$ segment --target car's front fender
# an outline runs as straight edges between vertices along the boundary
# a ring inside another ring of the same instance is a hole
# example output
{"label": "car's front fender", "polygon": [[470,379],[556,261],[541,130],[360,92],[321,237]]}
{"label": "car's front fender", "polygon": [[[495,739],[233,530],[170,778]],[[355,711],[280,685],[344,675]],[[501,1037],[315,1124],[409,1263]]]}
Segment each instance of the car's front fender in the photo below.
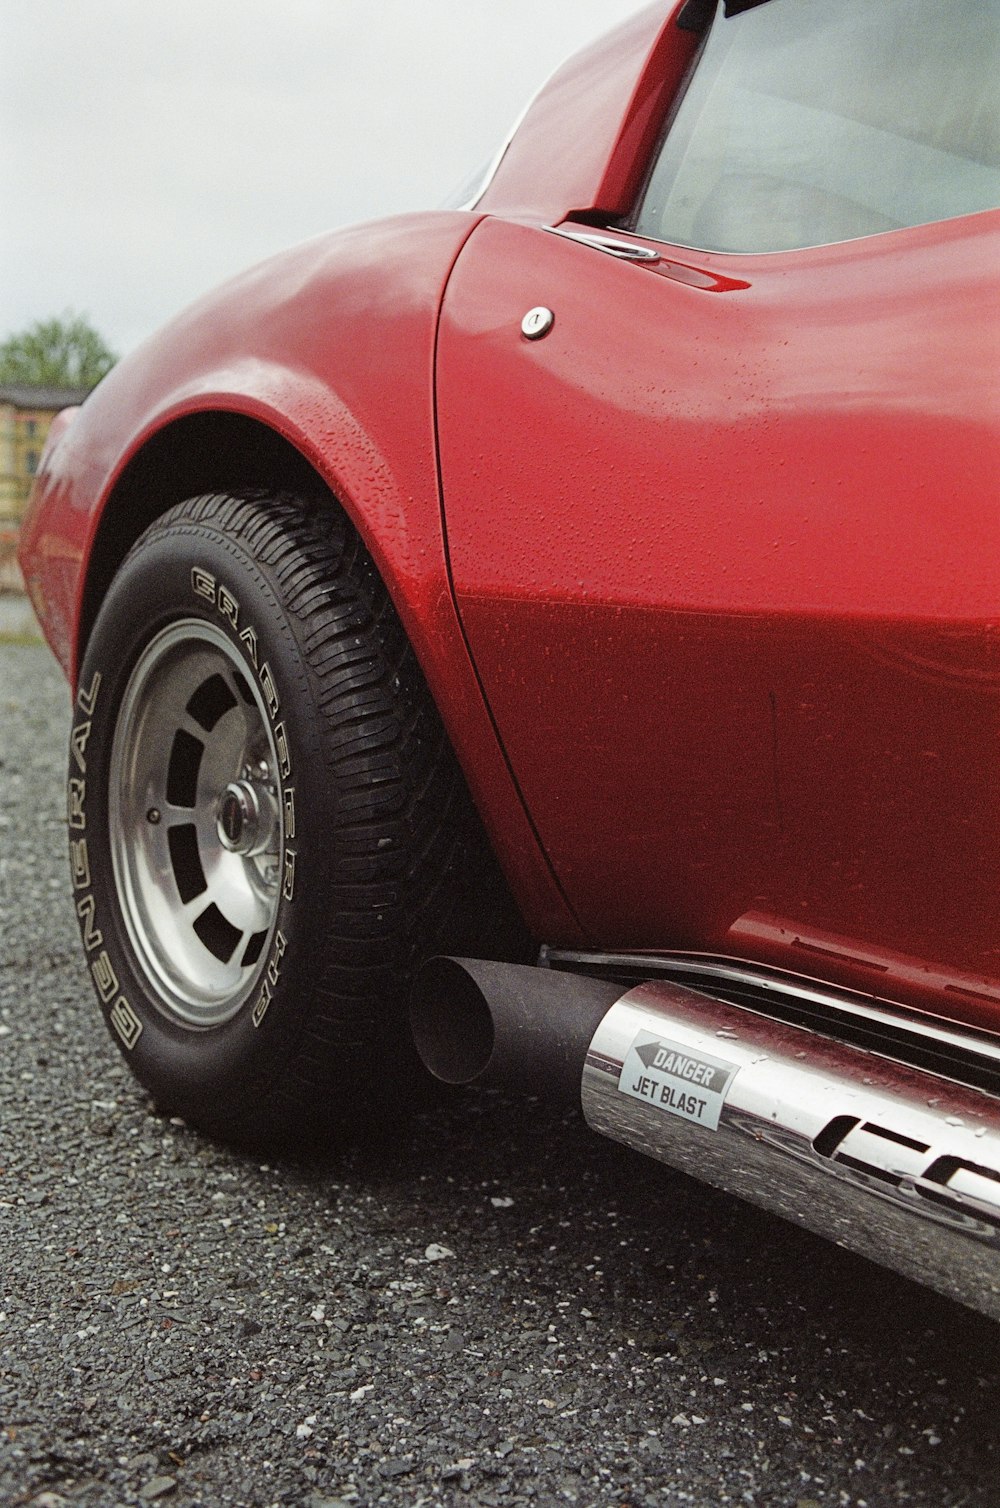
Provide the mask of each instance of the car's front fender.
{"label": "car's front fender", "polygon": [[434,214],[363,226],[318,239],[254,268],[191,307],[114,369],[45,454],[21,546],[25,570],[52,646],[72,678],[79,655],[82,599],[94,556],[116,511],[133,505],[123,481],[152,440],[188,415],[210,412],[241,413],[280,434],[307,458],[341,500],[374,553],[403,611],[423,601],[426,581],[443,571],[444,556],[433,444],[433,353],[438,305],[449,271],[476,219],[466,214]]}
{"label": "car's front fender", "polygon": [[169,468],[171,429],[196,415],[238,414],[286,440],[335,493],[371,552],[403,621],[517,897],[533,925],[546,936],[578,936],[532,831],[482,699],[457,617],[449,584],[437,472],[434,413],[434,355],[439,305],[452,266],[477,218],[457,211],[401,218],[320,238],[252,270],[198,303],[112,371],[51,449],[40,474],[22,543],[22,566],[47,637],[73,681],[85,638],[87,585],[137,533],[123,516],[143,505],[130,483],[142,458],[156,444]]}

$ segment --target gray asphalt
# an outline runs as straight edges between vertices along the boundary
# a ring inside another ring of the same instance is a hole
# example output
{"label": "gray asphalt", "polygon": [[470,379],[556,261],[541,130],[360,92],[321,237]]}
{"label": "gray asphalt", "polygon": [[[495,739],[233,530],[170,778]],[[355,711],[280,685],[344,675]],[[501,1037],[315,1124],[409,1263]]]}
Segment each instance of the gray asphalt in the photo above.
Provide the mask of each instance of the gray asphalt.
{"label": "gray asphalt", "polygon": [[40,631],[29,601],[24,595],[0,591],[0,644],[11,639],[20,641],[40,638]]}
{"label": "gray asphalt", "polygon": [[128,1074],[99,1021],[79,956],[67,889],[62,786],[69,697],[42,646],[0,644],[0,1437],[0,1504],[220,1505],[439,1504],[760,1505],[777,1508],[1000,1505],[1000,1328],[949,1302],[592,1136],[572,1118],[491,1096],[468,1097],[418,1120],[397,1144],[332,1151],[324,1163],[259,1165],[158,1116]]}

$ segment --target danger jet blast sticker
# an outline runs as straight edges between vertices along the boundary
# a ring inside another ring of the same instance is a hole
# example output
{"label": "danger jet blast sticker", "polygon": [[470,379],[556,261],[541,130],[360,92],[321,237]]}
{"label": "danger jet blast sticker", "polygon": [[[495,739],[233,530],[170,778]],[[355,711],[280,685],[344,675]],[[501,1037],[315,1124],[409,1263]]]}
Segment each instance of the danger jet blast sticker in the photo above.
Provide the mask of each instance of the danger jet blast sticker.
{"label": "danger jet blast sticker", "polygon": [[642,1030],[636,1037],[625,1058],[618,1085],[620,1092],[666,1112],[716,1131],[727,1093],[740,1065],[724,1061]]}

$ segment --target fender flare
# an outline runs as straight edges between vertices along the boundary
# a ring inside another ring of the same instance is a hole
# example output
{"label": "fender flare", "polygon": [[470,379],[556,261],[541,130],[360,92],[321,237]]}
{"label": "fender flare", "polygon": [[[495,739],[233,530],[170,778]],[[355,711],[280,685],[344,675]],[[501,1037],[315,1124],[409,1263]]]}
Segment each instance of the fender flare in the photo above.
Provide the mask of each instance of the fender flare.
{"label": "fender flare", "polygon": [[[576,944],[582,936],[548,865],[481,692],[451,594],[437,471],[434,404],[434,366],[438,311],[452,265],[479,219],[464,211],[406,217],[325,237],[252,270],[186,312],[151,343],[120,363],[89,399],[45,461],[23,551],[28,574],[43,579],[48,636],[73,681],[100,583],[151,519],[180,498],[170,475],[171,442],[192,424],[248,424],[321,480],[344,508],[375,560],[423,670],[511,888],[534,934]],[[140,484],[153,475],[164,494],[143,517]],[[185,494],[205,490],[214,480],[191,475]]]}

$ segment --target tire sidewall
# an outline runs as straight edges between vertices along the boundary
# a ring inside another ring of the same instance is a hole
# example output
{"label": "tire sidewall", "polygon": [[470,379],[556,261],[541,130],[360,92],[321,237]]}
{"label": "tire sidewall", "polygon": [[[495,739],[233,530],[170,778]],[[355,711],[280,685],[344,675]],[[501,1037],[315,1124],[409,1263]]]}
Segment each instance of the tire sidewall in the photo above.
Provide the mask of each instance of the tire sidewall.
{"label": "tire sidewall", "polygon": [[[152,527],[118,573],[97,618],[81,668],[71,736],[68,815],[74,898],[86,959],[108,1026],[133,1071],[167,1109],[205,1121],[252,1121],[267,1099],[300,1034],[313,989],[310,938],[324,919],[323,899],[334,879],[335,856],[323,837],[324,816],[335,797],[317,740],[319,713],[292,619],[283,610],[268,574],[244,544],[200,522],[175,520]],[[209,1028],[190,1028],[156,1003],[155,990],[131,945],[116,884],[110,846],[109,772],[119,710],[137,660],[155,635],[181,618],[206,622],[226,636],[246,675],[262,694],[279,757],[280,801],[284,815],[277,915],[247,999],[231,1019]],[[312,841],[300,842],[307,823]]]}

